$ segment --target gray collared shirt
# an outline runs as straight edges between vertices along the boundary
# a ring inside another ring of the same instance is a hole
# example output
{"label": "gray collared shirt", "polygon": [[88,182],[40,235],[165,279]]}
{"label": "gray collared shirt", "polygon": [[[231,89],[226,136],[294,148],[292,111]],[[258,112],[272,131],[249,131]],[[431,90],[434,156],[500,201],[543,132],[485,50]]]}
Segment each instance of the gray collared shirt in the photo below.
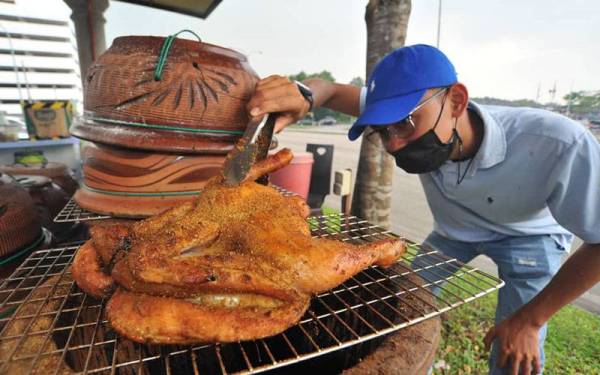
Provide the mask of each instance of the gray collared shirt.
{"label": "gray collared shirt", "polygon": [[[447,238],[469,242],[492,241],[512,236],[551,235],[557,242],[566,247],[570,242],[572,233],[589,243],[600,243],[600,145],[594,136],[580,124],[556,113],[537,109],[478,105],[472,102],[468,106],[483,119],[484,131],[482,142],[463,181],[457,185],[457,162],[447,161],[437,171],[420,175],[429,205],[434,217],[434,230]],[[462,161],[461,167],[462,172],[467,167],[468,161]]]}

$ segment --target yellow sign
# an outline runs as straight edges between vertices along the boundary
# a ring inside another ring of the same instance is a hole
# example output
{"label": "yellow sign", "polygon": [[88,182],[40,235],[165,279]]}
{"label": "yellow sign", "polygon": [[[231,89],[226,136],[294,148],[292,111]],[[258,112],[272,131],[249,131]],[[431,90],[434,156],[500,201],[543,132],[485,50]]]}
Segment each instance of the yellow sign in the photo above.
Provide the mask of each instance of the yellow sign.
{"label": "yellow sign", "polygon": [[27,128],[30,138],[35,139],[48,139],[64,137],[69,137],[70,135],[68,130],[72,122],[73,110],[72,105],[70,101],[38,101],[36,102],[26,102],[23,107]]}

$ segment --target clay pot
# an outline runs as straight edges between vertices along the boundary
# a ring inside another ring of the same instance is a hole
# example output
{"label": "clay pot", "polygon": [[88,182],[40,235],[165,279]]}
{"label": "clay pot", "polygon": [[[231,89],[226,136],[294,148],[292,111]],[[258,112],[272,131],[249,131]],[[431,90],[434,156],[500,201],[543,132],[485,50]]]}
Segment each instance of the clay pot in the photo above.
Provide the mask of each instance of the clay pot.
{"label": "clay pot", "polygon": [[129,36],[115,39],[112,46],[88,69],[84,87],[84,116],[74,121],[70,132],[77,137],[106,144],[145,150],[187,153],[226,153],[242,134],[248,122],[245,106],[253,92],[258,77],[249,65],[245,56],[232,50],[209,44],[185,39],[175,39],[170,48],[161,79],[157,81],[154,76],[159,54],[165,38],[148,36]]}
{"label": "clay pot", "polygon": [[33,200],[43,227],[47,229],[56,237],[60,240],[63,237],[62,234],[70,229],[73,223],[55,223],[54,219],[59,212],[63,209],[70,199],[71,196],[57,184],[53,183],[51,179],[45,176],[25,175],[12,175],[27,191]]}
{"label": "clay pot", "polygon": [[5,174],[0,173],[0,257],[4,257],[11,254],[39,238],[41,231],[40,219],[31,198],[25,189],[11,177]]}
{"label": "clay pot", "polygon": [[78,183],[73,178],[70,174],[68,168],[65,164],[53,162],[47,162],[49,163],[32,165],[16,164],[0,165],[0,171],[12,175],[29,175],[44,176],[48,177],[65,191],[69,196],[73,195],[78,187]]}
{"label": "clay pot", "polygon": [[193,199],[209,179],[220,172],[225,156],[219,155],[184,155],[143,152],[96,145],[83,149],[83,184],[73,197],[81,207],[90,211],[113,216],[134,218],[155,215],[181,202]]}

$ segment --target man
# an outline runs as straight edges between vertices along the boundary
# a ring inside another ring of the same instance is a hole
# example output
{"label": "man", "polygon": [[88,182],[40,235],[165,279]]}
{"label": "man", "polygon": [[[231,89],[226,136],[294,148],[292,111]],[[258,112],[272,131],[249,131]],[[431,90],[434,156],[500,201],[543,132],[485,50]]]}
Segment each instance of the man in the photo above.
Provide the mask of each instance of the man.
{"label": "man", "polygon": [[[312,97],[303,89],[303,96],[295,84],[282,77],[272,76],[260,81],[247,107],[253,117],[272,112],[280,113],[275,129],[280,130],[304,116],[313,105],[326,107],[359,117],[348,133],[351,141],[363,134],[369,139],[380,137],[387,152],[394,156],[397,165],[410,173],[418,173],[434,218],[434,230],[423,243],[466,263],[481,253],[487,255],[497,264],[500,276],[507,284],[499,292],[495,326],[485,336],[486,348],[493,344],[490,360],[490,374],[542,373],[544,359],[543,348],[547,321],[555,312],[600,281],[600,147],[596,139],[580,125],[562,116],[538,109],[485,106],[470,102],[467,88],[458,81],[453,65],[442,52],[431,46],[416,45],[395,50],[380,61],[363,89],[314,79],[304,82],[312,91]],[[561,256],[571,243],[573,233],[585,242],[559,269]]]}

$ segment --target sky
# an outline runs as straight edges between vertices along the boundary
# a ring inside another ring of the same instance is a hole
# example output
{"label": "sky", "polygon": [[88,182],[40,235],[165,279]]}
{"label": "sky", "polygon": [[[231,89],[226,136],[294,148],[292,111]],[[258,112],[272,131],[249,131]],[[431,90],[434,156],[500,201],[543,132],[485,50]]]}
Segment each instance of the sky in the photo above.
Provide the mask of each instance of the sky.
{"label": "sky", "polygon": [[[507,99],[538,99],[543,102],[552,101],[550,90],[556,85],[555,101],[559,103],[566,92],[583,90],[600,90],[600,0],[442,0],[440,47],[454,63],[461,82],[465,83],[473,97],[490,96]],[[207,42],[235,49],[247,55],[251,64],[260,76],[295,74],[302,70],[309,73],[329,70],[339,82],[348,83],[353,77],[365,75],[366,30],[364,16],[367,0],[224,0],[206,20],[112,0],[106,14],[106,40],[109,45],[115,37],[123,35],[168,35],[185,28],[193,29]],[[439,0],[413,0],[406,44],[436,44]],[[68,12],[68,7],[53,7],[52,12]],[[39,0],[19,0],[39,3]]]}

